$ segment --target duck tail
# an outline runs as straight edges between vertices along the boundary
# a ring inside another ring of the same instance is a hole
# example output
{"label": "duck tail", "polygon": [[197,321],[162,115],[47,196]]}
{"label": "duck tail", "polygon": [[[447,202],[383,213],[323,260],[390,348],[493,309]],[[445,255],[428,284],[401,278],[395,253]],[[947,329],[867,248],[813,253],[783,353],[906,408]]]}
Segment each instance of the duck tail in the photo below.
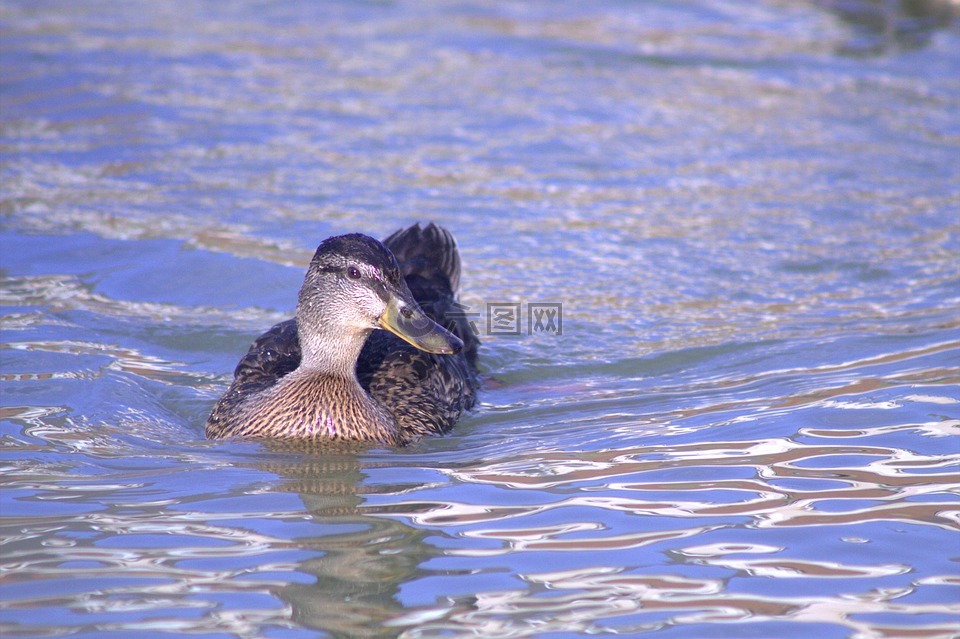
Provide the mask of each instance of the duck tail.
{"label": "duck tail", "polygon": [[409,281],[413,278],[421,278],[425,281],[437,282],[439,275],[441,280],[445,280],[451,294],[456,294],[460,283],[460,258],[456,240],[450,232],[431,222],[422,228],[419,222],[405,229],[400,229],[385,239],[383,243],[395,256],[400,266],[403,276]]}

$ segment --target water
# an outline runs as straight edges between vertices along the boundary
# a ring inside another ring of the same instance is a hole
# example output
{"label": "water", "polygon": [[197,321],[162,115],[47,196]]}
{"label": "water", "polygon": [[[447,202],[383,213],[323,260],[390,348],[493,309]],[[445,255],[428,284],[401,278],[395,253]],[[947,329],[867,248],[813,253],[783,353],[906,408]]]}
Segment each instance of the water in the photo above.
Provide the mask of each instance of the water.
{"label": "water", "polygon": [[[9,637],[539,637],[955,637],[960,623],[960,393],[960,35],[949,3],[616,2],[590,3],[236,3],[5,2],[0,10],[0,140],[2,147],[2,546],[0,630]],[[455,231],[463,250],[463,300],[485,334],[488,303],[520,303],[521,336],[482,334],[483,403],[450,434],[406,449],[308,453],[203,438],[202,423],[244,349],[263,329],[291,314],[306,260],[327,235],[359,230],[381,237],[412,221],[433,219]],[[549,302],[562,304],[562,332],[529,330],[526,314]]]}

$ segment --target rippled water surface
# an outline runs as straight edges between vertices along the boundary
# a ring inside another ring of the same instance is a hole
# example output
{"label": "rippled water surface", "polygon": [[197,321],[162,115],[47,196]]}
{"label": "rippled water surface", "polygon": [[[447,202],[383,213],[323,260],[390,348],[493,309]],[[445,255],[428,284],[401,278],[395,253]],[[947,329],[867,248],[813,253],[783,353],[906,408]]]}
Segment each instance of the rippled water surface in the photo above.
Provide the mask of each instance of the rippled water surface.
{"label": "rippled water surface", "polygon": [[[957,5],[944,2],[328,2],[6,2],[0,5],[0,112],[2,519],[0,630],[5,637],[533,637],[551,639],[594,636],[944,638],[960,633],[960,35]],[[203,421],[252,338],[292,312],[303,269],[318,241],[332,234],[359,230],[381,237],[415,220],[437,220],[458,235],[464,262],[462,301],[477,318],[485,383],[481,405],[449,435],[400,450],[301,451],[203,439]],[[520,336],[490,334],[488,304],[520,303]],[[562,303],[562,331],[539,330],[528,314]]]}

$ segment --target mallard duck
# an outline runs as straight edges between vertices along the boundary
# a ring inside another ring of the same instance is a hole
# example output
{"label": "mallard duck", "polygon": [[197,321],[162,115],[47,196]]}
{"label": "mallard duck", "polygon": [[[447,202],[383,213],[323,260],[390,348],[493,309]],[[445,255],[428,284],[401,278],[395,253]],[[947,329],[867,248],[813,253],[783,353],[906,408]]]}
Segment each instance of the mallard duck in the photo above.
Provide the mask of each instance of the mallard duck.
{"label": "mallard duck", "polygon": [[361,233],[326,238],[316,250],[299,293],[296,317],[278,324],[256,339],[236,368],[232,384],[214,408],[206,423],[206,435],[211,438],[237,437],[319,441],[334,440],[372,442],[392,446],[406,445],[425,435],[445,433],[475,403],[478,385],[476,367],[478,340],[455,301],[460,277],[460,260],[455,240],[448,231],[431,223],[423,227],[418,224],[392,234],[382,242]]}

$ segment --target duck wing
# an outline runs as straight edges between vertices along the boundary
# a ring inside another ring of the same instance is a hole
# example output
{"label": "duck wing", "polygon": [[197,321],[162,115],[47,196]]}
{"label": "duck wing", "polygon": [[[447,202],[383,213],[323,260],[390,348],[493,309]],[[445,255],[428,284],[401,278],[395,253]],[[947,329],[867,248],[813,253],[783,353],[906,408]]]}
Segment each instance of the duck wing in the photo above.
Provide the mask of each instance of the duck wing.
{"label": "duck wing", "polygon": [[296,369],[300,365],[301,353],[297,329],[296,318],[291,318],[275,325],[255,340],[246,354],[239,362],[234,373],[234,385],[244,385],[248,392],[255,392],[273,385],[280,378]]}
{"label": "duck wing", "polygon": [[233,410],[247,396],[270,387],[279,379],[299,367],[301,355],[295,319],[289,319],[277,324],[255,340],[234,371],[234,379],[227,391],[218,402],[208,419],[206,428],[208,436],[218,437],[225,433],[229,426],[229,416]]}

